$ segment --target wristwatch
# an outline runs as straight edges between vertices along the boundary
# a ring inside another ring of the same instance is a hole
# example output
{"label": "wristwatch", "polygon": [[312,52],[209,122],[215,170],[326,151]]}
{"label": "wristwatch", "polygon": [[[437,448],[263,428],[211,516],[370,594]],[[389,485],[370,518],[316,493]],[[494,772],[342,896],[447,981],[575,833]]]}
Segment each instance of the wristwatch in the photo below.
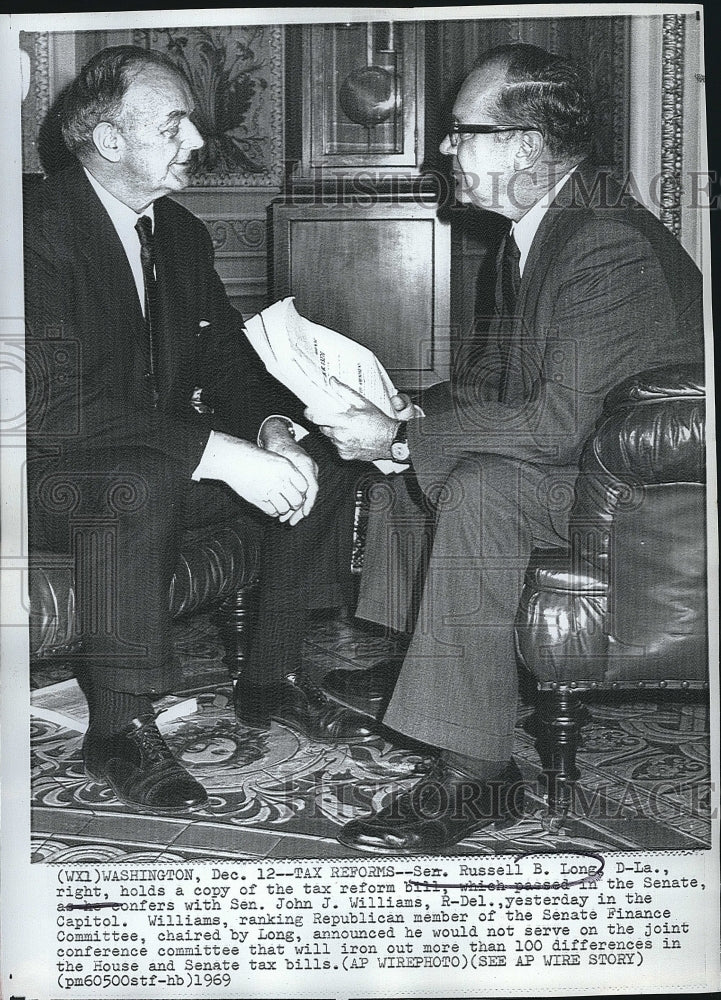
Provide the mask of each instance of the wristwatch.
{"label": "wristwatch", "polygon": [[397,462],[408,462],[410,457],[409,448],[407,442],[407,421],[401,421],[397,429],[390,447],[390,452],[393,460]]}

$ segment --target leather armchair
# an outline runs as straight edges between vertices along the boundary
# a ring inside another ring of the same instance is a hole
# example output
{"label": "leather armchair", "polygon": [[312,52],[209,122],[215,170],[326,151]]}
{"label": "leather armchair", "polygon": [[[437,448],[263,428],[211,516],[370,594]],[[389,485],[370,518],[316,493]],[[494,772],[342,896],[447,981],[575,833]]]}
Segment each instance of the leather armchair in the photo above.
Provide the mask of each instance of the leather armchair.
{"label": "leather armchair", "polygon": [[622,382],[608,394],[599,420],[582,453],[570,520],[570,550],[535,550],[528,569],[516,625],[517,657],[536,683],[540,695],[536,715],[537,745],[547,779],[550,816],[563,817],[569,809],[573,783],[579,776],[575,757],[586,712],[580,697],[584,692],[691,690],[708,686],[706,555],[705,398],[703,366],[649,369]]}
{"label": "leather armchair", "polygon": [[[224,662],[232,679],[240,674],[247,655],[247,636],[254,612],[253,598],[259,569],[260,541],[258,533],[241,521],[186,533],[169,590],[169,604],[174,617],[190,615],[207,608],[212,609],[224,647]],[[30,616],[30,663],[51,658],[69,660],[82,651],[83,636],[78,631],[73,563],[74,556],[42,551],[31,552],[29,564]]]}

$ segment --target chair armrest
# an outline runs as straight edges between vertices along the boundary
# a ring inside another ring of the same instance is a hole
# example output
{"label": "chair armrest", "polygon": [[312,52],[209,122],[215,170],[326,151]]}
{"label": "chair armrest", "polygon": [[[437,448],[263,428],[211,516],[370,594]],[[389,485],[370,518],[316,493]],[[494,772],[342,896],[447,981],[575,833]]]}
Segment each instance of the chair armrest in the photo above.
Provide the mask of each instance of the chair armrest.
{"label": "chair armrest", "polygon": [[551,564],[547,566],[539,565],[529,568],[526,578],[526,586],[538,590],[542,590],[548,593],[569,593],[606,595],[608,586],[599,573],[594,573],[592,566],[582,570],[571,566],[569,557],[568,563],[564,566]]}
{"label": "chair armrest", "polygon": [[546,560],[543,553],[537,551],[527,573],[516,620],[515,636],[517,657],[522,666],[531,673],[540,689],[571,683],[590,688],[603,680],[607,660],[608,638],[604,629],[607,607],[607,587],[601,575],[596,575],[590,566],[580,570],[574,566],[571,555],[551,552]]}
{"label": "chair armrest", "polygon": [[645,370],[622,381],[607,394],[604,404],[604,412],[612,412],[622,406],[632,403],[655,401],[672,398],[693,399],[705,399],[705,374],[703,364],[682,365],[662,366]]}
{"label": "chair armrest", "polygon": [[610,477],[632,485],[654,485],[672,483],[703,483],[705,479],[705,393],[702,365],[691,365],[651,369],[623,381],[606,396],[603,412],[594,434],[587,444],[581,462],[581,472]]}

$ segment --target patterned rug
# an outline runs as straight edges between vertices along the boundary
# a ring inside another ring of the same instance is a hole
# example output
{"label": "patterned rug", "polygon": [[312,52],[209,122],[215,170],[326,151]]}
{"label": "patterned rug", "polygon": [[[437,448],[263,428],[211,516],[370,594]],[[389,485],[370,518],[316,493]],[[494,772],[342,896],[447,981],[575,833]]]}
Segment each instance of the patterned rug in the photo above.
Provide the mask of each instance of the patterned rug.
{"label": "patterned rug", "polygon": [[[32,851],[35,862],[86,862],[338,857],[354,853],[337,842],[336,833],[346,821],[382,804],[394,791],[412,784],[429,763],[417,748],[394,746],[381,735],[364,744],[331,746],[306,740],[279,724],[264,732],[237,725],[216,634],[207,619],[199,618],[178,627],[175,644],[184,664],[185,690],[159,704],[161,728],[178,758],[207,789],[210,801],[206,809],[178,817],[160,817],[134,813],[117,801],[108,786],[85,779],[80,752],[87,715],[83,697],[63,666],[38,664],[33,672],[31,736],[32,762]],[[690,695],[661,701],[609,701],[593,704],[579,755],[580,774],[571,819],[562,831],[549,829],[539,777],[540,767],[529,725],[531,701],[521,700],[514,753],[526,783],[526,814],[518,824],[501,832],[480,831],[449,852],[461,855],[578,849],[583,851],[696,850],[710,847],[708,704]],[[371,666],[394,651],[390,643],[357,622],[319,619],[305,651],[306,668],[318,679],[334,666]]]}

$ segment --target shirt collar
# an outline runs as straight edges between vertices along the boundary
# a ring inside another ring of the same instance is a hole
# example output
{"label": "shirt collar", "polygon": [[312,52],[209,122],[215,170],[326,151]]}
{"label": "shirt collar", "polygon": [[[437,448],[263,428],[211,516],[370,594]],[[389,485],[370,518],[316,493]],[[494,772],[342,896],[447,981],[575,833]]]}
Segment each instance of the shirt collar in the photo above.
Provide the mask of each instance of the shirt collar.
{"label": "shirt collar", "polygon": [[121,235],[134,228],[140,216],[148,216],[154,224],[154,207],[152,203],[144,209],[141,213],[137,213],[118,199],[104,187],[100,183],[90,172],[87,168],[83,167],[87,177],[111,219],[116,230]]}
{"label": "shirt collar", "polygon": [[573,167],[519,220],[512,223],[511,230],[520,252],[519,268],[522,275],[532,243],[536,234],[550,206],[574,171],[577,167]]}

